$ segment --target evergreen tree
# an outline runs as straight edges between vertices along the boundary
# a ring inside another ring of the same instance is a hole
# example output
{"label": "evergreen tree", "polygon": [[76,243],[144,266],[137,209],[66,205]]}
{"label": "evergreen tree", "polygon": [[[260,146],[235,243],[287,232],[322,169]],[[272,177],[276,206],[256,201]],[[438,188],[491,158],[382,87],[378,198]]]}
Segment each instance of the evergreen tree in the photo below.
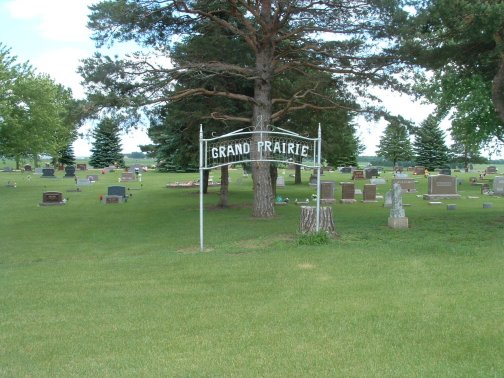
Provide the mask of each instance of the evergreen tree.
{"label": "evergreen tree", "polygon": [[445,142],[445,133],[441,130],[435,117],[429,116],[422,124],[417,133],[414,144],[414,148],[416,156],[416,163],[431,170],[446,165],[449,159],[449,150]]}
{"label": "evergreen tree", "polygon": [[59,156],[57,159],[57,162],[62,165],[69,166],[75,165],[75,156],[72,144],[68,144],[67,146],[60,151]]}
{"label": "evergreen tree", "polygon": [[122,148],[119,136],[119,127],[117,122],[109,118],[103,118],[97,126],[93,133],[93,136],[95,140],[91,151],[92,153],[89,162],[94,168],[103,168],[111,165],[115,165],[119,167],[125,167],[124,157],[121,151]]}
{"label": "evergreen tree", "polygon": [[406,125],[399,119],[395,118],[389,120],[389,123],[380,139],[377,152],[377,156],[382,157],[392,162],[394,167],[396,166],[398,161],[405,161],[410,160],[413,156],[413,151]]}

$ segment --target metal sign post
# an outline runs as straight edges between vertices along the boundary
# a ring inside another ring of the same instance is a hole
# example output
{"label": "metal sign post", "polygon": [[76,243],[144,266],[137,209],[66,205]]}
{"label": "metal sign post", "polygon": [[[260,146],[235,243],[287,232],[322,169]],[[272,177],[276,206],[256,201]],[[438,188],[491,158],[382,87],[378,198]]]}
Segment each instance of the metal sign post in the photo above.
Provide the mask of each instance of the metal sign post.
{"label": "metal sign post", "polygon": [[[317,190],[316,229],[318,233],[320,226],[320,186],[321,164],[321,128],[318,124],[318,138],[309,138],[287,130],[275,127],[270,131],[260,131],[241,129],[221,136],[204,139],[203,134],[203,126],[200,124],[199,145],[200,195],[200,250],[204,252],[203,189],[203,171],[227,165],[254,162],[276,162],[288,164],[293,164],[308,168],[317,169]],[[260,133],[259,139],[253,137]],[[253,156],[258,156],[254,160]]]}

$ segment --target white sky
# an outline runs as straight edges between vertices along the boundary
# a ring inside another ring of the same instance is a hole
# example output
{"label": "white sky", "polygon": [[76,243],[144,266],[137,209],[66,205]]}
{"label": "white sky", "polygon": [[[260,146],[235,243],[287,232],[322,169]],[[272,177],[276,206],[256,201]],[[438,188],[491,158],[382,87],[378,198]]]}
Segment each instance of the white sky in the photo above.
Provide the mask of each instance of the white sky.
{"label": "white sky", "polygon": [[[88,7],[97,0],[0,0],[0,42],[11,48],[11,53],[17,56],[20,62],[29,61],[41,73],[47,73],[57,82],[71,88],[75,97],[82,98],[84,93],[80,83],[80,76],[75,72],[81,60],[91,56],[95,50],[94,44],[90,39],[90,32],[86,27],[87,21]],[[394,114],[399,114],[416,122],[421,122],[432,111],[432,107],[420,105],[406,96],[395,95],[391,93],[383,93],[384,106]],[[371,124],[360,120],[358,134],[366,148],[363,155],[374,155],[379,139],[385,128],[385,123]],[[139,151],[138,145],[151,143],[144,128],[124,136],[122,140],[123,152]],[[75,156],[89,156],[91,144],[86,140],[77,140],[74,145]]]}

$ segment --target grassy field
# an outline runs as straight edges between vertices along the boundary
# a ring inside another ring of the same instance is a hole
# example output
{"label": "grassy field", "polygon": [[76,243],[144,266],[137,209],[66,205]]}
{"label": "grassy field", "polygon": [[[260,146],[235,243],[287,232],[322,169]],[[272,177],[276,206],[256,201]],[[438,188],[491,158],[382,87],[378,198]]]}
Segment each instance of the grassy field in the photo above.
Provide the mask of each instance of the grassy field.
{"label": "grassy field", "polygon": [[[469,177],[476,174],[455,173],[463,182],[458,189],[463,198],[435,206],[411,193],[403,196],[410,228],[404,231],[387,227],[388,210],[380,203],[333,204],[338,238],[323,246],[300,246],[296,243],[300,209],[291,200],[308,198],[316,191],[305,183],[297,187],[285,171],[287,186],[277,190],[292,203],[277,208],[277,216],[269,221],[251,218],[251,178],[243,177],[241,171],[231,171],[230,209],[217,210],[218,187],[205,196],[205,252],[199,252],[199,199],[197,189],[167,189],[166,183],[196,179],[198,174],[176,174],[144,173],[142,183],[124,183],[132,196],[124,205],[103,205],[99,200],[109,185],[117,185],[119,172],[100,175],[99,181],[77,193],[68,191],[76,186],[71,178],[44,179],[25,173],[0,173],[0,377],[132,376],[204,377],[320,377],[503,377],[504,369],[504,198],[482,196],[479,187],[469,185]],[[69,200],[65,206],[38,207],[43,191],[58,190]],[[349,175],[325,173],[324,180],[349,181]],[[426,178],[418,177],[417,194],[426,193]],[[455,203],[458,209],[448,212],[446,203]],[[7,181],[16,181],[16,188],[6,187]],[[389,185],[377,188],[382,195]],[[483,203],[491,203],[493,207],[483,209]],[[384,175],[390,182],[391,172]]]}

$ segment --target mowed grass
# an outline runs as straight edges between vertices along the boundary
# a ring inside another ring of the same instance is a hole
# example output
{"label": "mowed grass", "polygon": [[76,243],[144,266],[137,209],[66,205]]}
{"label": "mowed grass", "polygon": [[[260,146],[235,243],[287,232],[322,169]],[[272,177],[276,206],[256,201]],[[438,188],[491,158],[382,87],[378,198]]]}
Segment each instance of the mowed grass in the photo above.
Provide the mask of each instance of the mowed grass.
{"label": "mowed grass", "polygon": [[[197,174],[144,173],[142,183],[124,183],[132,197],[121,205],[103,205],[99,200],[109,185],[116,185],[120,172],[100,176],[100,180],[80,193],[66,191],[75,187],[72,179],[44,179],[19,173],[0,173],[0,377],[108,376],[245,377],[367,376],[372,377],[500,377],[504,375],[504,198],[482,196],[478,187],[468,185],[469,174],[456,174],[465,181],[459,188],[463,198],[435,206],[411,193],[403,196],[410,227],[407,231],[387,228],[388,211],[380,203],[333,204],[338,238],[323,246],[298,246],[296,242],[300,210],[292,200],[309,198],[316,190],[305,184],[296,187],[286,171],[287,186],[277,192],[292,199],[290,205],[277,207],[277,217],[267,220],[251,218],[252,182],[238,171],[231,171],[230,209],[217,209],[218,187],[205,196],[205,252],[199,252],[199,197],[197,189],[167,189],[166,183],[197,179]],[[66,206],[38,207],[45,190],[60,190],[69,201]],[[349,181],[349,175],[325,173],[324,180]],[[418,177],[417,194],[426,193],[426,179]],[[7,180],[16,180],[17,188],[6,188]],[[448,212],[445,204],[454,202],[458,209]],[[483,209],[483,202],[492,203],[492,208]],[[377,188],[384,195],[389,185]]]}

